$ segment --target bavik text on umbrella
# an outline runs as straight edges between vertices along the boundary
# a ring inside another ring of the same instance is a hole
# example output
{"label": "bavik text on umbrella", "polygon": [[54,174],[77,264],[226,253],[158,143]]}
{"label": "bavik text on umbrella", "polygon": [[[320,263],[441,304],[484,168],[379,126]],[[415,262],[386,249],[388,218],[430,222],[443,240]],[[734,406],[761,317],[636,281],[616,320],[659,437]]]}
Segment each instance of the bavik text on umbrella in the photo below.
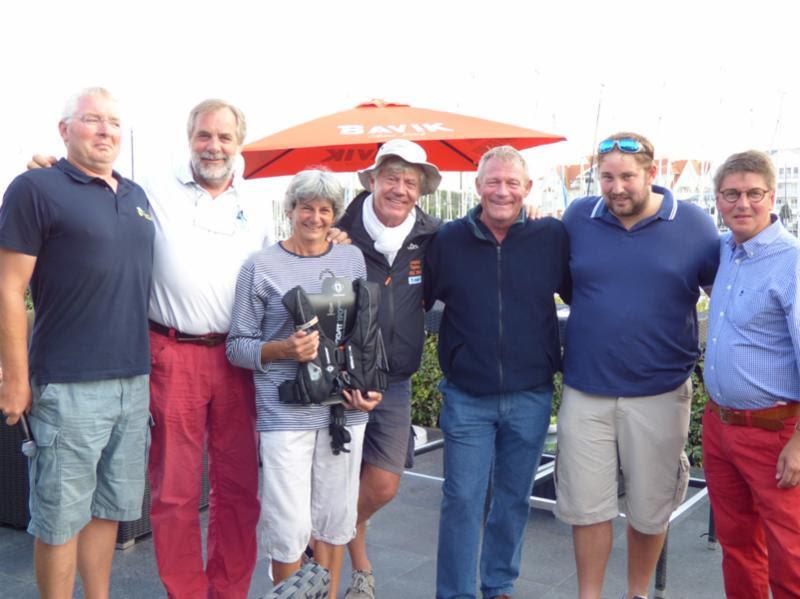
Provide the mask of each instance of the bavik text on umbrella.
{"label": "bavik text on umbrella", "polygon": [[391,139],[404,138],[419,144],[426,150],[428,160],[444,171],[471,171],[476,169],[480,158],[486,150],[499,145],[510,145],[519,150],[565,140],[562,136],[474,117],[392,103],[376,99],[359,105],[355,108],[316,119],[287,129],[246,145],[242,152],[245,162],[244,178],[252,178],[291,175],[311,166],[323,166],[335,172],[352,172],[371,165],[381,144]]}

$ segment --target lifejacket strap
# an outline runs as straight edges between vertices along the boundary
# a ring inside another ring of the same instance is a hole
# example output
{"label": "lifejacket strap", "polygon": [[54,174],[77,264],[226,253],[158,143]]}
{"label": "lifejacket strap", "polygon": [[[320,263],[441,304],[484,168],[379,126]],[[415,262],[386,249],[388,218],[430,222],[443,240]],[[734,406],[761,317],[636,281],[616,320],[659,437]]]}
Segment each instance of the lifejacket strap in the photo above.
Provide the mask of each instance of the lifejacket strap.
{"label": "lifejacket strap", "polygon": [[351,443],[351,436],[346,427],[346,418],[343,404],[340,403],[330,406],[331,417],[329,427],[329,431],[331,438],[331,447],[334,455],[338,455],[343,452],[350,453],[349,449],[345,448],[345,444]]}

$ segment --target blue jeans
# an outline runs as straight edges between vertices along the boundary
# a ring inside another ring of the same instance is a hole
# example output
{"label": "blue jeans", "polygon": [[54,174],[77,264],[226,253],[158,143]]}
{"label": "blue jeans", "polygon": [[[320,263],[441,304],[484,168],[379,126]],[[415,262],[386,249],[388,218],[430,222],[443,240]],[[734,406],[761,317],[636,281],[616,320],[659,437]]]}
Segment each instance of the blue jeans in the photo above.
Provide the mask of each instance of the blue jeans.
{"label": "blue jeans", "polygon": [[445,477],[439,527],[436,599],[475,598],[479,543],[486,496],[491,474],[492,496],[484,530],[480,564],[481,592],[486,597],[512,593],[514,581],[518,578],[523,537],[529,510],[529,500],[535,472],[538,467],[551,413],[552,388],[548,386],[534,390],[478,397],[469,395],[445,379],[439,385],[444,397],[440,420],[444,441]]}

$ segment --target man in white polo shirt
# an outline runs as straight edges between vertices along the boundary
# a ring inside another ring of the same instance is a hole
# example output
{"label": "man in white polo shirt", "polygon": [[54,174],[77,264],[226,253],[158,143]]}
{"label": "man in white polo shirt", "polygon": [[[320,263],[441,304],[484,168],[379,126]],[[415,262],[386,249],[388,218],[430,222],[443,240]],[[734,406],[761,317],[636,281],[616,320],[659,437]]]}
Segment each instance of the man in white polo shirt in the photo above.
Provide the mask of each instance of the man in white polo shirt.
{"label": "man in white polo shirt", "polygon": [[[218,99],[201,101],[190,113],[187,125],[191,159],[163,178],[144,182],[156,226],[150,314],[151,372],[151,412],[154,419],[149,465],[152,498],[151,519],[159,574],[170,598],[218,597],[245,599],[257,557],[256,527],[260,513],[254,395],[252,372],[232,366],[225,356],[225,339],[228,333],[237,277],[244,259],[271,241],[272,201],[254,192],[233,169],[246,135],[245,117],[239,109]],[[204,567],[198,508],[204,444],[208,447],[210,495],[206,563]]]}
{"label": "man in white polo shirt", "polygon": [[[151,410],[154,421],[149,466],[152,497],[151,518],[159,575],[170,597],[246,597],[256,558],[256,526],[259,514],[254,395],[251,372],[231,366],[225,356],[224,341],[229,328],[236,278],[244,258],[264,245],[269,230],[271,203],[248,192],[246,184],[234,175],[234,166],[246,134],[245,117],[238,108],[219,100],[206,100],[191,110],[187,129],[192,159],[164,178],[144,183],[156,224],[152,289],[150,305],[151,333]],[[204,570],[198,509],[204,445],[209,455],[210,508],[207,539],[208,555]]]}

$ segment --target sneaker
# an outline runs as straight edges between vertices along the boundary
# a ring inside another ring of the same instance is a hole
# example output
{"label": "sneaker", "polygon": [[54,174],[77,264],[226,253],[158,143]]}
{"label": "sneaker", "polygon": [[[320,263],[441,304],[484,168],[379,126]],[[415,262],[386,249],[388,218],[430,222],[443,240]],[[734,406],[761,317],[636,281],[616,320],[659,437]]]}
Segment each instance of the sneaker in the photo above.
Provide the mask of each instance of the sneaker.
{"label": "sneaker", "polygon": [[345,599],[375,599],[375,580],[373,574],[370,572],[361,571],[357,570],[352,572],[351,581],[350,585],[347,590],[345,595]]}

